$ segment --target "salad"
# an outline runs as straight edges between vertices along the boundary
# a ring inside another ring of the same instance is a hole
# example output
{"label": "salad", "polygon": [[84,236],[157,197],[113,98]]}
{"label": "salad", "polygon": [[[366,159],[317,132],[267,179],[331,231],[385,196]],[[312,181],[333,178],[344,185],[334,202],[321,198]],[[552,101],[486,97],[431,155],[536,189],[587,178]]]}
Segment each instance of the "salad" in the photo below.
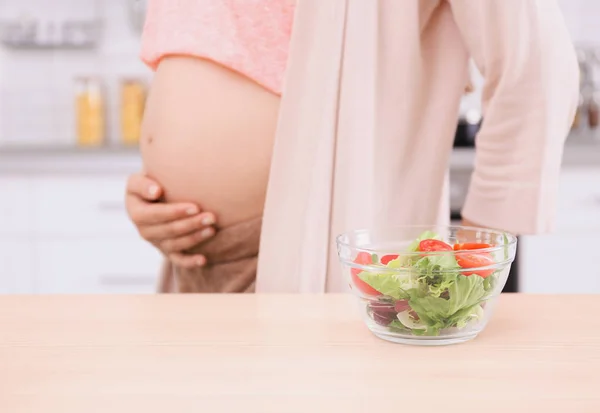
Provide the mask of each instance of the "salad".
{"label": "salad", "polygon": [[[351,269],[352,282],[362,295],[368,299],[367,314],[376,323],[394,332],[421,336],[425,335],[436,336],[477,324],[483,319],[485,303],[495,292],[495,288],[508,259],[508,251],[490,244],[480,243],[459,243],[451,245],[443,241],[439,235],[428,231],[411,243],[404,253],[379,256],[365,252],[359,252],[353,261],[360,266]],[[508,242],[505,236],[505,246]]]}

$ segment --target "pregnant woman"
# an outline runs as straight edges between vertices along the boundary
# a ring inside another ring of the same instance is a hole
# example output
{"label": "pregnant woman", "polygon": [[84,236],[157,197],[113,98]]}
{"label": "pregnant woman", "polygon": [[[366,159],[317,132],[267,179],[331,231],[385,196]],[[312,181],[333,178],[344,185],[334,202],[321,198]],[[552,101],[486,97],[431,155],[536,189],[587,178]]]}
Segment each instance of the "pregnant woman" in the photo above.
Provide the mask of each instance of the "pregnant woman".
{"label": "pregnant woman", "polygon": [[237,292],[254,291],[305,292],[343,291],[346,286],[337,268],[333,237],[350,228],[387,225],[447,223],[447,198],[447,168],[461,95],[467,82],[467,61],[472,57],[486,79],[482,95],[486,118],[478,137],[475,170],[463,214],[472,223],[519,233],[545,232],[551,228],[563,145],[576,107],[578,88],[577,60],[555,0],[404,0],[253,0],[150,0],[143,38],[142,59],[156,71],[144,119],[142,143],[144,170],[128,181],[127,208],[141,235],[159,248],[167,257],[161,292]]}

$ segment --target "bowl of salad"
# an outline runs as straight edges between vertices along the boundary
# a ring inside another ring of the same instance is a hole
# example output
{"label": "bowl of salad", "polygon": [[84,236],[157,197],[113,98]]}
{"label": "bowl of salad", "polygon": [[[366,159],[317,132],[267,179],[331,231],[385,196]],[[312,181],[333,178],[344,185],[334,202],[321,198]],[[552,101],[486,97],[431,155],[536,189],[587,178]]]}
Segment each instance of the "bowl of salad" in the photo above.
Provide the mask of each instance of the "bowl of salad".
{"label": "bowl of salad", "polygon": [[444,227],[405,227],[374,230],[359,230],[339,235],[336,239],[339,259],[351,289],[358,298],[367,327],[377,336],[388,341],[406,344],[429,345],[444,345],[464,342],[474,338],[484,329],[492,314],[496,301],[506,282],[516,252],[517,240],[515,236],[501,231],[463,226]]}

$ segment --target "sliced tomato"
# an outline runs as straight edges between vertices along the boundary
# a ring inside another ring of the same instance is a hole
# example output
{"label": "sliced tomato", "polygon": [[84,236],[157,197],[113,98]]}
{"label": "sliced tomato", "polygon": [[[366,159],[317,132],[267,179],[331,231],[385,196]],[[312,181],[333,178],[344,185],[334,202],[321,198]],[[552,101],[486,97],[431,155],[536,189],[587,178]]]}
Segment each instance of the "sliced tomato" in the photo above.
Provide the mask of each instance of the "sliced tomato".
{"label": "sliced tomato", "polygon": [[391,261],[396,259],[400,256],[396,254],[390,254],[388,255],[384,255],[381,259],[381,264],[386,265]]}
{"label": "sliced tomato", "polygon": [[[483,267],[493,265],[494,261],[492,257],[489,253],[457,253],[455,257],[457,262],[459,266],[466,269],[473,268]],[[466,271],[461,274],[468,276],[476,274],[482,277],[482,278],[486,278],[491,275],[494,271],[494,269],[483,269],[485,270]]]}
{"label": "sliced tomato", "polygon": [[454,251],[467,250],[475,250],[480,249],[491,248],[492,246],[491,244],[483,243],[458,243],[453,246]]}
{"label": "sliced tomato", "polygon": [[448,244],[442,241],[433,239],[427,239],[419,242],[419,251],[423,252],[444,251],[453,251],[452,247]]}
{"label": "sliced tomato", "polygon": [[[370,296],[378,296],[382,294],[373,288],[358,277],[362,270],[358,268],[351,268],[351,276],[353,284],[363,293]],[[371,254],[364,252],[359,252],[354,261],[354,263],[362,265],[368,265],[373,263]]]}

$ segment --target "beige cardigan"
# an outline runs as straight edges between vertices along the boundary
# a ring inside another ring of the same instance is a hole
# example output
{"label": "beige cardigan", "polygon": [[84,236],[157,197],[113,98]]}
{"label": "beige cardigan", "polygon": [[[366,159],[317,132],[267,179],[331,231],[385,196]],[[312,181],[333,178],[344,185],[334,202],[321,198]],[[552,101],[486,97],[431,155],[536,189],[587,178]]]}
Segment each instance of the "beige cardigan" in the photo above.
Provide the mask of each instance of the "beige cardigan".
{"label": "beige cardigan", "polygon": [[477,140],[476,164],[463,215],[477,224],[522,234],[546,232],[552,228],[562,150],[578,100],[578,65],[556,0],[298,0],[289,61],[272,164],[261,240],[257,284],[258,292],[318,292],[347,290],[336,259],[335,236],[345,230],[383,225],[418,224],[444,224],[448,221],[447,170],[460,100],[467,78],[469,57],[473,58],[486,80],[483,94],[485,121]]}

